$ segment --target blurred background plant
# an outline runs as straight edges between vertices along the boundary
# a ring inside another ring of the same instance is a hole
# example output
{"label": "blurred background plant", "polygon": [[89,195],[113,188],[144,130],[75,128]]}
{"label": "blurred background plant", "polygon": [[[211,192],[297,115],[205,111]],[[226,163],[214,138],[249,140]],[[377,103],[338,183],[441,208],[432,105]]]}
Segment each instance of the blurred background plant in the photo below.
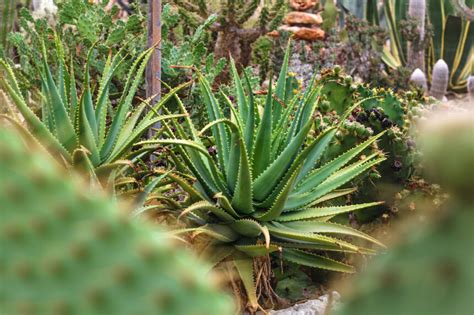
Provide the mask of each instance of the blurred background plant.
{"label": "blurred background plant", "polygon": [[216,314],[233,314],[232,298],[217,289],[217,276],[208,274],[209,267],[174,242],[172,236],[161,230],[152,229],[142,222],[128,220],[124,205],[120,205],[101,191],[88,186],[75,174],[68,173],[53,160],[36,141],[23,133],[15,131],[15,126],[2,123],[0,129],[0,200],[1,204],[0,243],[2,250],[0,277],[0,309],[9,314],[33,313],[37,314],[72,313],[83,314],[131,314]]}
{"label": "blurred background plant", "polygon": [[468,249],[474,241],[474,235],[471,228],[474,217],[472,190],[472,174],[466,171],[474,159],[474,114],[471,109],[452,112],[448,109],[429,115],[423,123],[419,133],[419,142],[429,176],[451,193],[451,198],[443,207],[442,211],[433,216],[429,206],[424,209],[424,222],[410,220],[392,233],[397,242],[395,246],[369,263],[363,272],[351,283],[346,284],[346,298],[337,314],[365,315],[370,314],[468,314],[474,306],[470,292],[474,289],[474,252]]}

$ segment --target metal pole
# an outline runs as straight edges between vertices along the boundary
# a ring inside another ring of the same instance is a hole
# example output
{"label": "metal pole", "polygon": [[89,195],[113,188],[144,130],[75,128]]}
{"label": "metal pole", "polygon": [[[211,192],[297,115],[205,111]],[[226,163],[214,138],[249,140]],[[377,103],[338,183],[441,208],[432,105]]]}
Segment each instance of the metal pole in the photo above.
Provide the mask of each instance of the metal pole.
{"label": "metal pole", "polygon": [[[160,99],[161,95],[161,27],[161,0],[149,0],[148,29],[148,46],[151,47],[157,44],[155,52],[152,56],[147,68],[146,83],[147,89],[146,93],[148,98],[157,95],[151,102],[152,105],[156,104]],[[149,136],[153,135],[153,131],[150,131]]]}

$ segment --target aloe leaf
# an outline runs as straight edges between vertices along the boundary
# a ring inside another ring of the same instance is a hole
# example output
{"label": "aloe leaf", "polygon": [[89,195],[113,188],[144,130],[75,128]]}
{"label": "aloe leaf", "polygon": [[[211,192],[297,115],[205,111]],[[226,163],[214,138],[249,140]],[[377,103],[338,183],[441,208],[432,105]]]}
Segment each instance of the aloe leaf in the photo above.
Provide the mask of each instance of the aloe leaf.
{"label": "aloe leaf", "polygon": [[257,237],[263,233],[267,233],[265,231],[266,228],[260,225],[257,221],[250,219],[240,219],[230,224],[230,227],[240,235],[242,235],[250,237]]}
{"label": "aloe leaf", "polygon": [[259,306],[256,291],[253,266],[253,258],[247,256],[242,254],[241,256],[234,257],[233,262],[244,285],[247,295],[249,301],[249,305],[252,310],[256,310]]}
{"label": "aloe leaf", "polygon": [[[284,58],[283,63],[279,75],[275,91],[275,96],[281,101],[285,101],[286,89],[286,82],[288,74],[289,58],[291,50],[291,41],[289,41],[287,47]],[[275,106],[274,109],[274,120],[272,123],[272,131],[274,128],[280,120],[280,118],[282,111],[282,106],[276,101],[274,101]],[[270,90],[269,93],[271,95]]]}
{"label": "aloe leaf", "polygon": [[271,207],[267,212],[260,216],[257,218],[262,221],[270,221],[274,220],[280,216],[283,211],[291,191],[293,187],[298,174],[302,166],[296,168],[284,187],[277,197],[275,201]]}
{"label": "aloe leaf", "polygon": [[379,134],[370,138],[366,141],[351,149],[342,154],[333,160],[316,169],[310,173],[299,183],[295,189],[294,193],[298,194],[310,191],[315,187],[321,183],[326,179],[332,174],[345,165],[354,158],[360,153],[383,135],[384,133]]}
{"label": "aloe leaf", "polygon": [[297,264],[315,268],[348,273],[354,273],[355,269],[351,266],[322,256],[310,253],[304,251],[289,249],[284,249],[282,256],[283,258],[289,261]]}
{"label": "aloe leaf", "polygon": [[253,149],[253,176],[258,177],[266,168],[270,162],[271,150],[272,121],[272,83],[270,82],[266,101],[263,116],[259,125],[255,142],[255,145]]}
{"label": "aloe leaf", "polygon": [[330,216],[334,216],[340,214],[359,210],[383,204],[382,202],[375,202],[371,203],[368,203],[352,205],[342,206],[332,206],[322,207],[306,208],[299,211],[283,214],[275,220],[281,222],[287,222],[294,221],[305,220],[323,217]]}
{"label": "aloe leaf", "polygon": [[90,154],[90,158],[94,166],[98,166],[101,162],[97,145],[95,140],[93,131],[89,123],[86,112],[86,106],[87,101],[81,98],[78,111],[77,130],[79,137],[79,144],[83,146],[88,150]]}
{"label": "aloe leaf", "polygon": [[348,253],[368,255],[376,255],[377,251],[367,248],[359,247],[355,250],[343,249],[336,245],[318,244],[300,242],[296,243],[279,241],[272,240],[272,244],[280,247],[284,249],[303,249],[321,251],[327,251],[344,253]]}
{"label": "aloe leaf", "polygon": [[245,96],[242,82],[239,76],[235,63],[234,59],[231,57],[230,62],[231,67],[230,67],[235,87],[235,90],[237,98],[237,102],[241,119],[244,123],[244,127],[246,125],[246,121],[248,116],[249,106],[247,102],[247,98]]}
{"label": "aloe leaf", "polygon": [[248,115],[245,121],[244,135],[248,156],[253,156],[253,147],[255,128],[256,118],[255,111],[257,110],[251,86],[250,81],[245,71],[244,72],[244,78],[245,88],[247,92],[248,98],[247,102],[248,106]]}
{"label": "aloe leaf", "polygon": [[[229,158],[229,138],[225,126],[221,125],[216,125],[212,127],[212,132],[215,139],[218,155],[219,164],[223,172],[225,172],[227,168],[227,162]],[[201,75],[199,73],[199,81],[202,94],[206,106],[209,119],[210,122],[220,119],[224,118],[222,114],[217,101],[213,94],[210,86],[206,79]]]}
{"label": "aloe leaf", "polygon": [[[61,143],[48,129],[27,105],[21,94],[17,94],[15,86],[17,87],[15,78],[13,82],[13,87],[6,79],[2,83],[19,112],[22,114],[32,134],[43,142],[51,153],[60,153],[68,162],[72,162],[72,156]],[[14,77],[13,73],[8,65],[4,61],[0,59],[0,63],[11,77]]]}
{"label": "aloe leaf", "polygon": [[270,193],[288,169],[305,140],[312,125],[310,120],[306,125],[276,159],[269,167],[256,178],[253,184],[254,189],[255,200],[264,200]]}
{"label": "aloe leaf", "polygon": [[165,173],[155,178],[149,183],[146,185],[142,193],[141,193],[136,197],[135,204],[138,207],[142,207],[144,206],[147,199],[147,198],[150,194],[162,180],[166,177],[167,177],[168,173]]}
{"label": "aloe leaf", "polygon": [[337,189],[365,171],[385,160],[385,157],[370,161],[362,161],[365,163],[356,163],[343,169],[344,170],[339,171],[317,186],[312,190],[308,192],[300,194],[291,194],[284,211],[287,211],[300,208],[313,203],[320,198],[334,190]]}
{"label": "aloe leaf", "polygon": [[[268,197],[261,203],[257,203],[257,207],[268,207],[272,206],[276,198],[281,191],[285,186],[289,179],[297,168],[304,164],[307,158],[312,158],[316,152],[317,153],[321,150],[320,139],[323,138],[326,133],[330,133],[332,129],[328,129],[315,140],[306,147],[293,161],[290,167],[284,176],[280,181],[276,187]],[[297,177],[296,184],[299,181]],[[300,178],[301,171],[298,176]]]}
{"label": "aloe leaf", "polygon": [[358,247],[354,245],[344,241],[338,239],[323,235],[298,231],[288,228],[282,224],[277,222],[273,222],[265,225],[269,230],[272,237],[276,237],[282,240],[292,242],[299,243],[297,242],[308,243],[326,245],[333,246],[331,245],[337,246],[343,250],[347,249],[353,251],[357,251]]}
{"label": "aloe leaf", "polygon": [[66,106],[54,81],[46,59],[46,52],[44,47],[44,43],[42,43],[43,47],[43,67],[44,75],[46,80],[45,84],[47,88],[48,98],[51,102],[50,107],[51,113],[54,118],[57,138],[70,153],[76,148],[77,141],[75,131],[72,123],[68,115],[68,112]]}
{"label": "aloe leaf", "polygon": [[271,253],[279,251],[279,247],[275,245],[271,245],[268,247],[264,244],[257,244],[253,245],[235,245],[234,248],[242,252],[251,257],[260,257],[265,256]]}
{"label": "aloe leaf", "polygon": [[385,247],[381,242],[374,238],[362,232],[343,225],[328,222],[312,221],[295,221],[281,224],[288,228],[296,230],[301,232],[314,233],[335,234],[339,234],[343,236],[351,236],[360,238],[368,241],[378,245],[382,247]]}
{"label": "aloe leaf", "polygon": [[229,213],[235,217],[237,218],[241,216],[236,212],[228,198],[221,192],[218,193],[214,195],[214,197],[217,201],[218,205],[224,209]]}
{"label": "aloe leaf", "polygon": [[181,217],[193,212],[198,211],[208,211],[212,212],[215,216],[221,220],[226,223],[233,222],[235,221],[235,218],[234,218],[223,209],[216,206],[206,201],[201,201],[193,204],[184,209],[181,213],[180,216]]}
{"label": "aloe leaf", "polygon": [[116,143],[119,133],[123,126],[125,119],[125,117],[131,106],[133,98],[135,94],[149,59],[153,53],[153,48],[150,48],[140,55],[136,60],[132,66],[121,99],[114,117],[101,150],[100,155],[103,158],[107,158],[112,151]]}

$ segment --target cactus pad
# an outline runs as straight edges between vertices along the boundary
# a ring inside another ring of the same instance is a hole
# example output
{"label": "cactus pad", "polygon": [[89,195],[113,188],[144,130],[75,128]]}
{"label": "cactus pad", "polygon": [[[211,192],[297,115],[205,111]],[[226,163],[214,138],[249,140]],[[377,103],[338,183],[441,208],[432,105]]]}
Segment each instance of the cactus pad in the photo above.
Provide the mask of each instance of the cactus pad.
{"label": "cactus pad", "polygon": [[228,298],[214,289],[210,284],[206,269],[187,253],[171,248],[172,244],[163,232],[153,232],[137,222],[131,222],[117,214],[117,204],[108,199],[99,192],[91,191],[56,165],[47,155],[32,150],[12,131],[0,126],[0,202],[1,206],[0,235],[0,307],[2,314],[189,314],[228,314],[232,311]]}

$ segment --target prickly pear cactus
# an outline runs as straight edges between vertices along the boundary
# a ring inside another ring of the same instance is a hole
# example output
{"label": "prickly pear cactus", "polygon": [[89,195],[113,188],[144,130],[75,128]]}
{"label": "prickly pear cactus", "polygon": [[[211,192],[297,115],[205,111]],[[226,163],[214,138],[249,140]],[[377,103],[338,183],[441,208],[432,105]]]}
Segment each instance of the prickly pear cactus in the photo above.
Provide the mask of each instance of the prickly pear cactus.
{"label": "prickly pear cactus", "polygon": [[97,192],[92,192],[58,168],[47,156],[28,149],[15,133],[0,126],[0,249],[0,309],[2,314],[201,314],[228,314],[232,312],[230,300],[212,287],[204,266],[198,263],[187,253],[175,250],[165,234],[153,232],[138,224],[119,217],[116,212],[117,205]]}
{"label": "prickly pear cactus", "polygon": [[[318,84],[322,85],[321,100],[319,108],[320,116],[315,118],[315,128],[318,133],[329,125],[340,124],[340,128],[336,136],[337,141],[330,146],[325,157],[328,161],[373,135],[385,131],[386,133],[378,142],[366,150],[365,155],[384,152],[388,159],[376,168],[378,169],[369,172],[363,182],[356,183],[359,187],[357,198],[364,200],[376,196],[388,202],[384,205],[373,209],[373,213],[365,212],[364,217],[358,218],[363,221],[369,220],[386,210],[390,210],[393,206],[395,193],[403,189],[408,180],[417,174],[419,155],[415,148],[415,143],[411,137],[410,132],[412,120],[418,116],[421,105],[422,95],[415,93],[396,93],[392,90],[381,88],[375,88],[359,83],[354,82],[350,76],[346,76],[339,67],[323,72]],[[340,121],[345,112],[360,101],[360,105],[344,120]],[[380,195],[385,192],[388,185],[393,192],[393,196]],[[379,189],[383,186],[385,190]]]}
{"label": "prickly pear cactus", "polygon": [[432,223],[424,227],[417,223],[402,230],[404,242],[399,246],[376,258],[356,280],[350,294],[346,295],[346,300],[337,315],[400,315],[416,315],[420,314],[441,315],[451,314],[462,315],[472,314],[474,310],[472,295],[474,291],[474,260],[472,224],[474,220],[474,211],[472,191],[472,178],[466,170],[470,169],[474,155],[473,122],[474,116],[472,112],[464,113],[444,113],[428,120],[420,133],[420,146],[430,170],[444,188],[451,190],[452,196],[446,207],[446,213],[438,218],[431,217]]}

